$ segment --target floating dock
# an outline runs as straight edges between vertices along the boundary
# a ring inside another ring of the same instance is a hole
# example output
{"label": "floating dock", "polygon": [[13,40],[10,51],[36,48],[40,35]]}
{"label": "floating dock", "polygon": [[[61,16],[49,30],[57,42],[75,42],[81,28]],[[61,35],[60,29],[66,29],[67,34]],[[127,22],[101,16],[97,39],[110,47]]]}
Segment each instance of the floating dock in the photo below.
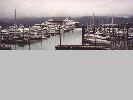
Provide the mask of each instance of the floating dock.
{"label": "floating dock", "polygon": [[59,45],[54,48],[57,50],[108,50],[110,49],[106,48],[106,46],[97,46],[83,45]]}
{"label": "floating dock", "polygon": [[0,50],[11,50],[11,47],[10,46],[2,45],[0,46]]}

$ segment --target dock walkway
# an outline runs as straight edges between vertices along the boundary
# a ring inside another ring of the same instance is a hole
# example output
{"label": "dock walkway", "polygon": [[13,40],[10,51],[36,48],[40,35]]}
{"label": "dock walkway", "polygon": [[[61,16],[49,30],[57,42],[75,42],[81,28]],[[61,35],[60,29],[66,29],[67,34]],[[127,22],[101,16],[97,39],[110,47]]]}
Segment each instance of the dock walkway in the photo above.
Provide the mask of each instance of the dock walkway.
{"label": "dock walkway", "polygon": [[54,48],[57,50],[109,50],[105,47],[107,46],[96,46],[82,45],[59,45]]}

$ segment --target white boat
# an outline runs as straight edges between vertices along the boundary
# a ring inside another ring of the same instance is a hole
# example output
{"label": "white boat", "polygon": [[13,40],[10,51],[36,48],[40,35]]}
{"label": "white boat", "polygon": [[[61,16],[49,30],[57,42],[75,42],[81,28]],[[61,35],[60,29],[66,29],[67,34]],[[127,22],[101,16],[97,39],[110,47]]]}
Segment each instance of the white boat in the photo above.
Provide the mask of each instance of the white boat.
{"label": "white boat", "polygon": [[42,39],[47,39],[47,37],[43,36],[42,35]]}
{"label": "white boat", "polygon": [[30,34],[30,38],[33,39],[41,39],[41,34],[39,34],[36,32],[31,32]]}
{"label": "white boat", "polygon": [[95,34],[86,34],[84,35],[86,39],[87,38],[93,38],[91,39],[95,38],[98,39],[105,40],[109,39],[110,36],[107,34],[105,35],[104,33],[100,33],[98,30]]}
{"label": "white boat", "polygon": [[4,40],[8,38],[9,38],[9,32],[4,29],[5,30],[1,30],[1,39]]}
{"label": "white boat", "polygon": [[87,43],[93,44],[97,43],[95,44],[102,44],[100,45],[105,44],[107,45],[111,43],[111,41],[109,41],[109,35],[105,35],[104,33],[100,33],[98,30],[95,34],[85,34],[84,37],[86,38],[84,38]]}
{"label": "white boat", "polygon": [[1,34],[6,35],[8,35],[10,33],[8,32],[4,29],[5,30],[1,30]]}
{"label": "white boat", "polygon": [[98,39],[88,39],[88,42],[92,44],[96,44],[94,43],[99,44],[107,44],[107,45],[111,44],[111,41],[104,40]]}

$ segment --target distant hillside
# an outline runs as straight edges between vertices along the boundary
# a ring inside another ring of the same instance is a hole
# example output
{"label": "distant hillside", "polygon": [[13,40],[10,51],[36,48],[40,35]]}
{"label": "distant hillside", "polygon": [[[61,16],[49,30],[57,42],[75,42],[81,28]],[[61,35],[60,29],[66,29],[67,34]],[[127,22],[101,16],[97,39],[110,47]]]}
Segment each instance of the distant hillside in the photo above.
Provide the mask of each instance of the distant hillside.
{"label": "distant hillside", "polygon": [[12,23],[8,23],[6,22],[0,21],[0,26],[2,26],[2,28],[7,28],[9,26],[14,25]]}
{"label": "distant hillside", "polygon": [[[17,24],[20,25],[18,24],[29,25],[33,25],[35,24],[44,22],[48,20],[49,19],[63,20],[63,19],[67,18],[72,19],[76,21],[80,22],[80,25],[84,24],[85,26],[88,22],[88,24],[90,23],[90,19],[92,19],[92,17],[90,16],[85,16],[81,17],[48,17],[34,18],[30,17],[32,18],[21,18],[17,19]],[[114,23],[116,24],[131,23],[133,24],[133,17],[128,18],[120,17],[114,17]],[[0,21],[0,25],[6,27],[4,26],[13,25],[14,23],[14,19],[8,19],[4,18],[2,19],[1,17]],[[95,19],[95,24],[102,24],[103,21],[103,24],[107,24],[107,17],[103,16],[96,16]],[[110,24],[112,19],[110,16],[108,19],[108,24]]]}

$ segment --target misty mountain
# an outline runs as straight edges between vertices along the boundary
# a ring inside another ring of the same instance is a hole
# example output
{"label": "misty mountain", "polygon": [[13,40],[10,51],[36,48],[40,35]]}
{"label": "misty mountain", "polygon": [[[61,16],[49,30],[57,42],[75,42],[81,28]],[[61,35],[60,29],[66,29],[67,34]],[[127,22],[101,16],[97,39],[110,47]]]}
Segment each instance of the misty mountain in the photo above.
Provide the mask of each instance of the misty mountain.
{"label": "misty mountain", "polygon": [[[80,27],[83,23],[85,26],[88,22],[88,24],[92,23],[92,16],[85,16],[81,17],[48,17],[34,18],[30,17],[32,18],[28,17],[30,18],[18,18],[17,21],[17,25],[21,25],[19,24],[26,25],[30,25],[39,24],[43,22],[45,22],[49,19],[58,20],[62,20],[66,18],[67,18],[80,22]],[[103,16],[96,16],[95,19],[95,24],[100,24],[104,23],[102,24],[108,24],[106,23],[110,24],[112,21],[112,17],[108,17],[108,19],[107,21],[107,17]],[[114,17],[114,24],[120,24],[129,23],[133,23],[133,17],[128,18],[122,17]],[[14,23],[14,19],[5,18],[1,18],[0,21],[0,25],[3,26],[13,25]]]}

